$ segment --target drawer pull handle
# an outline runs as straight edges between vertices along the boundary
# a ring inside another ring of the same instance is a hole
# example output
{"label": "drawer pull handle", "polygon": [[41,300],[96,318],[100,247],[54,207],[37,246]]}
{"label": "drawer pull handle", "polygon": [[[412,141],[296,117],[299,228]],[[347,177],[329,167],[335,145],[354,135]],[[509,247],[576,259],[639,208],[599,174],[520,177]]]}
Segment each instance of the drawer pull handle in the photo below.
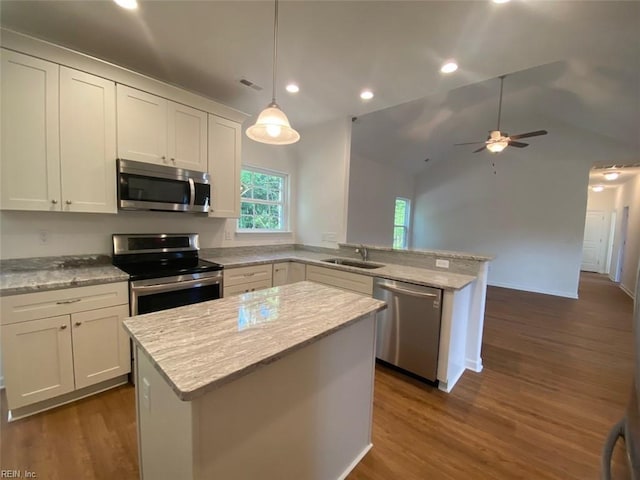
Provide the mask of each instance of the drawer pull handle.
{"label": "drawer pull handle", "polygon": [[60,301],[59,301],[55,303],[61,305],[65,304],[69,304],[74,303],[81,301],[81,299],[79,298],[75,299]]}
{"label": "drawer pull handle", "polygon": [[55,205],[56,204],[58,203],[58,200],[54,199],[53,200],[52,198],[51,203]]}
{"label": "drawer pull handle", "polygon": [[75,326],[78,327],[82,325],[82,322],[78,321],[76,323],[75,321]]}
{"label": "drawer pull handle", "polygon": [[247,273],[243,275],[246,277],[251,277],[255,275],[256,273],[254,272],[252,273]]}
{"label": "drawer pull handle", "polygon": [[65,330],[67,327],[67,325],[65,324],[61,325],[60,328],[61,330]]}

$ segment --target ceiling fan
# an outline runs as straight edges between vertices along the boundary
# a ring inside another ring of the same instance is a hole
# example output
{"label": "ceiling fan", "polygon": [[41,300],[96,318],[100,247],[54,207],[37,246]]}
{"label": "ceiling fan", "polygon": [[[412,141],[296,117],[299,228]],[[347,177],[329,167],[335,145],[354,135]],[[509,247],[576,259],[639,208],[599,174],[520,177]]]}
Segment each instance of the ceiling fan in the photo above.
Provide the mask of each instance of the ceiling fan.
{"label": "ceiling fan", "polygon": [[506,75],[503,75],[499,77],[500,79],[500,92],[497,127],[496,130],[491,131],[486,141],[482,142],[470,142],[454,144],[455,145],[470,145],[483,143],[484,145],[473,152],[474,154],[486,149],[493,153],[498,153],[502,151],[508,146],[519,148],[523,148],[529,145],[526,143],[515,141],[520,139],[544,135],[548,133],[546,130],[540,130],[514,135],[509,135],[508,133],[500,131],[500,124],[503,90],[503,83]]}

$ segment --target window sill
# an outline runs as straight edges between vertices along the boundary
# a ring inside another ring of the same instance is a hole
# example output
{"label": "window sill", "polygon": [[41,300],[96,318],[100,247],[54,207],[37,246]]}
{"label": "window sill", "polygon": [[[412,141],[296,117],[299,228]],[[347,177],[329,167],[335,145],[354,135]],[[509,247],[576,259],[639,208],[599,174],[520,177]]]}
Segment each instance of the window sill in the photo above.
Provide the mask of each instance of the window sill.
{"label": "window sill", "polygon": [[262,230],[239,230],[235,232],[235,236],[256,235],[292,235],[293,233],[292,231],[288,231]]}

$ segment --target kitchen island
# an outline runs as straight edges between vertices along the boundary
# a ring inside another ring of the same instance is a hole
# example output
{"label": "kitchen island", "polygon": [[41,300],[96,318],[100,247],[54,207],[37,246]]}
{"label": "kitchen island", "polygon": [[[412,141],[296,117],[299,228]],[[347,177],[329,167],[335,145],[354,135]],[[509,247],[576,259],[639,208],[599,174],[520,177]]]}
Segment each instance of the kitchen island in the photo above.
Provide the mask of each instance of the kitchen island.
{"label": "kitchen island", "polygon": [[375,345],[375,313],[385,308],[384,302],[307,281],[246,294],[130,318],[124,324],[134,343],[136,355],[136,392],[141,478],[146,479],[281,479],[285,478],[330,479],[344,478],[371,447],[371,432]]}

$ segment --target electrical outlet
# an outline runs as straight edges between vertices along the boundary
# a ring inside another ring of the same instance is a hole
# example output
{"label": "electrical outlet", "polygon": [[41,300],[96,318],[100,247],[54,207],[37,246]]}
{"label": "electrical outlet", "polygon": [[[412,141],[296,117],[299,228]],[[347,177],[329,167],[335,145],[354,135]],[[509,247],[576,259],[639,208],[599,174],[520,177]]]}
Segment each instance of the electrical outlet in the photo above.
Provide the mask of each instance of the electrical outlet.
{"label": "electrical outlet", "polygon": [[226,231],[225,229],[224,235],[224,239],[229,241],[230,240],[232,239],[232,235],[230,231]]}
{"label": "electrical outlet", "polygon": [[150,410],[150,385],[149,381],[145,378],[143,378],[142,381],[142,405],[148,410]]}
{"label": "electrical outlet", "polygon": [[449,260],[441,259],[436,259],[436,267],[444,268],[448,269],[449,267]]}
{"label": "electrical outlet", "polygon": [[42,231],[39,231],[39,241],[41,245],[44,245],[48,243],[48,232],[44,230],[40,230]]}

